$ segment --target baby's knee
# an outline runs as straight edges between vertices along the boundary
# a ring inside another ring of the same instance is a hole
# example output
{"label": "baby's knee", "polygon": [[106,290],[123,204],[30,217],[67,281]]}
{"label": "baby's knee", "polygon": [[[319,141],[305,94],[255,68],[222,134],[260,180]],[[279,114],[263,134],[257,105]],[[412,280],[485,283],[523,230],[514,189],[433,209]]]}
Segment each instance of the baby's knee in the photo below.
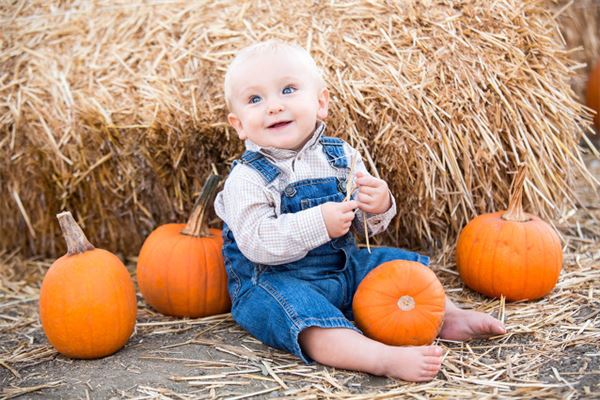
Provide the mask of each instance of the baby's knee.
{"label": "baby's knee", "polygon": [[318,339],[322,332],[321,331],[325,328],[315,327],[317,326],[312,326],[302,330],[299,334],[298,339],[302,347],[307,341],[309,342],[314,341],[316,337]]}

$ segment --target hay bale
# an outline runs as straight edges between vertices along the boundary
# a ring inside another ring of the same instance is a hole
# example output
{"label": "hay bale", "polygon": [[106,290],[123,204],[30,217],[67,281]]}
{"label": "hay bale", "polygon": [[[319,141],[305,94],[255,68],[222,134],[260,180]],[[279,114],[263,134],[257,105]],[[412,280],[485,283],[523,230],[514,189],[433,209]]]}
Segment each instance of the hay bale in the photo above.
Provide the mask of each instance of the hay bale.
{"label": "hay bale", "polygon": [[33,254],[56,255],[65,251],[54,215],[65,208],[72,211],[92,242],[113,251],[135,256],[145,236],[158,224],[184,219],[213,163],[222,174],[227,174],[230,161],[241,153],[242,145],[225,123],[226,112],[221,88],[224,71],[236,50],[255,41],[276,37],[305,45],[323,67],[333,100],[328,132],[348,140],[368,157],[373,171],[386,179],[398,199],[399,213],[383,242],[399,245],[437,247],[452,243],[461,227],[475,214],[506,206],[510,179],[517,164],[526,159],[532,173],[525,192],[533,211],[551,220],[575,202],[570,182],[578,170],[593,184],[598,184],[585,169],[577,143],[590,118],[575,100],[569,82],[575,65],[561,45],[552,13],[538,1],[498,0],[382,2],[359,1],[350,3],[297,1],[293,10],[286,1],[258,3],[220,0],[207,3],[62,2],[55,4],[38,1],[0,6],[4,38],[0,54],[0,176],[6,190],[0,193],[0,245]]}

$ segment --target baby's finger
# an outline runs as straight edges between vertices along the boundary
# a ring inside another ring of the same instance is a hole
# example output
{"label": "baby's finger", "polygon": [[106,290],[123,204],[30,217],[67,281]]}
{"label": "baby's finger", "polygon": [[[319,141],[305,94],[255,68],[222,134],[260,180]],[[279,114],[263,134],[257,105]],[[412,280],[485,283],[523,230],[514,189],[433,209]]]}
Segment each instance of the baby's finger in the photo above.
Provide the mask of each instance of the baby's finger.
{"label": "baby's finger", "polygon": [[380,190],[380,188],[376,188],[364,185],[359,187],[359,192],[361,193],[370,194],[370,195],[378,193]]}
{"label": "baby's finger", "polygon": [[367,204],[372,203],[374,200],[373,196],[372,196],[368,194],[359,193],[357,196],[357,198],[360,203]]}
{"label": "baby's finger", "polygon": [[343,214],[342,215],[341,219],[346,222],[352,222],[352,221],[355,217],[355,212],[352,210]]}
{"label": "baby's finger", "polygon": [[351,211],[357,208],[358,208],[359,204],[358,201],[354,200],[344,202],[340,203],[339,202],[340,206],[339,210],[343,212],[346,212]]}
{"label": "baby's finger", "polygon": [[375,210],[376,206],[370,203],[360,203],[359,208],[362,211],[371,213]]}
{"label": "baby's finger", "polygon": [[364,176],[356,179],[356,181],[355,181],[357,185],[362,186],[376,187],[381,185],[381,181],[371,176],[366,175]]}

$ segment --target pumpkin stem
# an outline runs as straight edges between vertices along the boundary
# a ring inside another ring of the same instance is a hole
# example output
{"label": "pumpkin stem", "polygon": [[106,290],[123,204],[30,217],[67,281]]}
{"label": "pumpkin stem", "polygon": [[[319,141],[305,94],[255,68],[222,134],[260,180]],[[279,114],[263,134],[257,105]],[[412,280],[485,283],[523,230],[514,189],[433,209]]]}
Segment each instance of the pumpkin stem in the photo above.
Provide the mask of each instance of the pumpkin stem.
{"label": "pumpkin stem", "polygon": [[414,309],[416,305],[415,301],[413,297],[408,295],[405,295],[400,297],[397,303],[398,308],[403,311],[410,311]]}
{"label": "pumpkin stem", "polygon": [[73,255],[85,252],[95,248],[88,240],[86,236],[69,211],[65,211],[56,215],[59,222],[65,240],[67,245],[67,255]]}
{"label": "pumpkin stem", "polygon": [[191,214],[185,227],[181,232],[183,234],[195,237],[206,237],[211,236],[209,229],[204,220],[207,206],[210,200],[215,192],[220,180],[219,176],[215,174],[211,174],[206,181],[194,206]]}
{"label": "pumpkin stem", "polygon": [[527,164],[524,163],[520,166],[516,176],[513,182],[512,192],[510,197],[508,211],[502,215],[503,219],[508,221],[525,222],[531,219],[524,211],[522,206],[522,202],[524,183],[527,172]]}

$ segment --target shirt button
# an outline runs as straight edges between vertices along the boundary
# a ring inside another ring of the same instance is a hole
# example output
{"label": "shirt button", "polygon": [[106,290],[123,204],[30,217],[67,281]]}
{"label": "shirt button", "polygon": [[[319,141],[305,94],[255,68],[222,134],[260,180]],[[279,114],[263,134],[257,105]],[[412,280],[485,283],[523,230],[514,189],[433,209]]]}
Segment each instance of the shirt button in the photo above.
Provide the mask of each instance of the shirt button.
{"label": "shirt button", "polygon": [[346,193],[346,186],[347,182],[345,178],[338,178],[338,190],[343,193]]}

